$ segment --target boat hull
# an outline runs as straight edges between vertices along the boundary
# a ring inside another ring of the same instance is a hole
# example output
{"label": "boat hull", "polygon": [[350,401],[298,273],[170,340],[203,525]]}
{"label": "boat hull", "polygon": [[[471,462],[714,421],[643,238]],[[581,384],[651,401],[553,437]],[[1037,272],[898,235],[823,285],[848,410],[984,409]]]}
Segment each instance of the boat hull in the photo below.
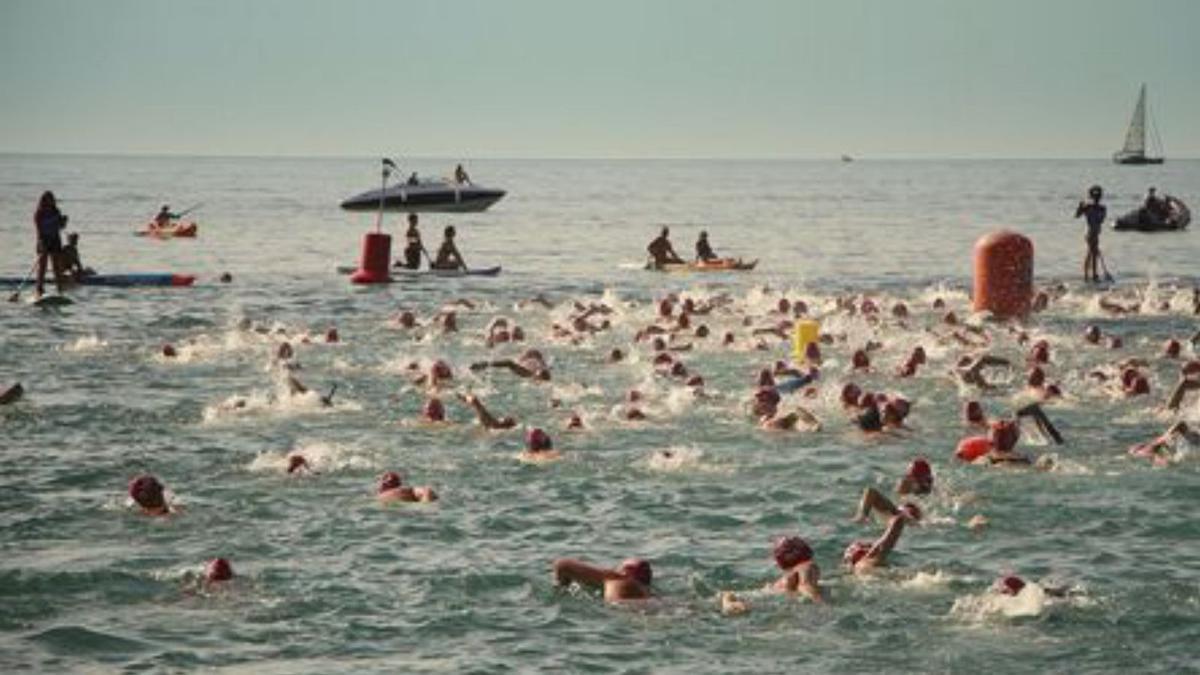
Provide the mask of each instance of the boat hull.
{"label": "boat hull", "polygon": [[647,264],[647,269],[665,272],[718,272],[741,271],[752,271],[756,266],[759,260],[745,261],[741,259],[725,258],[707,262],[692,262],[677,264],[668,264],[655,267],[652,262]]}
{"label": "boat hull", "polygon": [[1158,157],[1158,158],[1142,156],[1127,156],[1121,157],[1114,157],[1114,163],[1122,165],[1158,165],[1163,164],[1164,158]]}
{"label": "boat hull", "polygon": [[368,191],[344,200],[341,204],[341,208],[348,211],[376,211],[380,210],[411,213],[424,212],[480,212],[486,210],[506,195],[506,191],[471,185],[462,186],[446,183],[411,185],[399,185],[380,190]]}
{"label": "boat hull", "polygon": [[1153,214],[1144,206],[1129,212],[1118,218],[1114,224],[1113,230],[1120,231],[1161,232],[1184,230],[1190,222],[1190,209],[1178,199],[1169,195],[1163,198],[1166,203],[1166,217],[1160,217]]}
{"label": "boat hull", "polygon": [[[398,266],[391,269],[392,281],[407,279],[434,278],[453,278],[473,276],[491,277],[498,276],[502,270],[502,266],[495,266],[483,268],[473,268],[465,270],[410,269]],[[353,266],[337,266],[337,273],[344,275],[353,274],[358,268]]]}

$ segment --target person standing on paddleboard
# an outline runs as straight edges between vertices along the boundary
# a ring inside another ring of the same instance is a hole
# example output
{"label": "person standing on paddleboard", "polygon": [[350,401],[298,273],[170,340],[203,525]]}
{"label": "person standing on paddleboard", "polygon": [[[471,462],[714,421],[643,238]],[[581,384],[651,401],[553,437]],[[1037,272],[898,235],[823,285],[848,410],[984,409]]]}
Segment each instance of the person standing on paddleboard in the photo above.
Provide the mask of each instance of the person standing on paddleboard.
{"label": "person standing on paddleboard", "polygon": [[43,295],[47,258],[51,264],[59,294],[63,293],[63,264],[61,230],[66,228],[68,218],[59,211],[54,194],[50,191],[45,191],[41,197],[34,216],[37,238],[37,264],[36,295],[39,299]]}
{"label": "person standing on paddleboard", "polygon": [[1086,241],[1087,249],[1083,265],[1084,276],[1085,282],[1096,282],[1100,280],[1097,267],[1100,256],[1099,241],[1101,228],[1107,214],[1106,207],[1100,203],[1103,193],[1102,188],[1098,185],[1093,185],[1088,192],[1091,201],[1087,203],[1080,201],[1075,214],[1076,219],[1083,215],[1086,219],[1087,225]]}

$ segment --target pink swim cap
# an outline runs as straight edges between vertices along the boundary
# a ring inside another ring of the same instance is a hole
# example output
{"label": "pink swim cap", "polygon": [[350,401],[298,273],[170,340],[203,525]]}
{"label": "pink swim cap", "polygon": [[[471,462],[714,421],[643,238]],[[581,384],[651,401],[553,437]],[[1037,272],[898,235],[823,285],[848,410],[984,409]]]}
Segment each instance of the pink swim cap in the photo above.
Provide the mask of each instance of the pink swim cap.
{"label": "pink swim cap", "polygon": [[846,383],[842,389],[840,397],[843,405],[857,407],[862,391],[855,383]]}
{"label": "pink swim cap", "polygon": [[777,566],[784,570],[812,560],[813,552],[810,546],[800,537],[792,536],[778,539],[775,543],[773,550],[773,556]]}
{"label": "pink swim cap", "polygon": [[161,508],[165,506],[164,487],[153,475],[145,474],[135,478],[129,483],[128,492],[134,502],[143,508],[150,509]]}
{"label": "pink swim cap", "polygon": [[643,585],[650,586],[652,579],[652,570],[649,562],[643,559],[637,558],[631,558],[622,562],[618,570],[624,575],[634,579]]}
{"label": "pink swim cap", "polygon": [[854,566],[867,555],[871,548],[871,542],[859,540],[851,543],[845,550],[843,556],[843,563],[849,566]]}
{"label": "pink swim cap", "polygon": [[852,365],[854,369],[859,370],[870,368],[870,361],[867,354],[864,350],[860,349],[854,352],[852,356]]}
{"label": "pink swim cap", "polygon": [[931,491],[933,483],[933,476],[931,467],[925,458],[918,457],[911,462],[907,470],[906,475],[912,482],[916,484],[917,492],[923,494]]}
{"label": "pink swim cap", "polygon": [[398,472],[390,471],[381,475],[378,482],[378,491],[381,492],[400,488],[402,484],[402,477]]}
{"label": "pink swim cap", "polygon": [[1165,343],[1163,352],[1166,357],[1171,358],[1178,358],[1181,352],[1181,344],[1177,339],[1171,338]]}
{"label": "pink swim cap", "polygon": [[805,353],[805,359],[809,361],[820,362],[822,357],[820,348],[816,342],[811,342],[806,346]]}
{"label": "pink swim cap", "polygon": [[434,362],[430,368],[430,376],[433,381],[446,380],[453,379],[453,375],[452,370],[448,363],[440,359]]}
{"label": "pink swim cap", "polygon": [[1001,594],[1014,596],[1019,594],[1022,589],[1026,586],[1026,582],[1016,575],[1009,574],[997,579],[993,585],[993,589]]}
{"label": "pink swim cap", "polygon": [[208,562],[205,569],[205,579],[210,582],[227,581],[232,579],[234,575],[231,565],[227,559],[219,557]]}
{"label": "pink swim cap", "polygon": [[335,327],[330,327],[327,331],[325,335],[325,339],[326,343],[338,343],[340,339],[338,331]]}
{"label": "pink swim cap", "polygon": [[542,428],[534,428],[529,430],[526,436],[526,449],[531,452],[536,452],[549,451],[553,449],[552,439]]}

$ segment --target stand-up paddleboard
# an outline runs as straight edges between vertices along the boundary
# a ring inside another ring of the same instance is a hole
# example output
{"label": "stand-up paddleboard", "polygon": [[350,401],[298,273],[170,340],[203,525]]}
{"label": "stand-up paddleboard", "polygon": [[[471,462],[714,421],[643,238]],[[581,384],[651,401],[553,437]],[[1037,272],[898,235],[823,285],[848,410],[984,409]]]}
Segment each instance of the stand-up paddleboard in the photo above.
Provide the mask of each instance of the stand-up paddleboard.
{"label": "stand-up paddleboard", "polygon": [[72,305],[73,301],[68,297],[64,295],[44,295],[43,297],[29,300],[29,304],[33,306],[45,308],[59,307]]}
{"label": "stand-up paddleboard", "polygon": [[[429,269],[420,269],[416,270],[400,267],[392,267],[391,272],[392,280],[407,279],[416,279],[428,277],[451,278],[457,277],[478,276],[491,277],[498,276],[502,270],[502,266],[495,266],[484,268],[473,268],[466,270],[457,269],[453,270]],[[353,266],[338,266],[336,269],[339,274],[346,275],[353,274],[358,268]]]}
{"label": "stand-up paddleboard", "polygon": [[[191,286],[197,278],[193,275],[187,275],[164,273],[134,273],[132,274],[98,274],[85,276],[73,283],[84,286],[129,287],[168,287]],[[0,277],[0,286],[19,286],[23,280],[16,277]]]}
{"label": "stand-up paddleboard", "polygon": [[668,264],[656,267],[651,263],[647,263],[646,269],[665,272],[716,272],[739,271],[750,271],[756,268],[759,259],[744,261],[740,259],[725,258],[706,262],[692,262],[676,264]]}

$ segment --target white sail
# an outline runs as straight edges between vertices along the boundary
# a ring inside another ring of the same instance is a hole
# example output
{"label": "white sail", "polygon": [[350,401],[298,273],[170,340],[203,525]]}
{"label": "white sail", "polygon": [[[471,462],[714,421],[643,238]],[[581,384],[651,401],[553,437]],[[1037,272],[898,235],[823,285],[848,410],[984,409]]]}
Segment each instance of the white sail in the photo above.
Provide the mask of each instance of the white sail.
{"label": "white sail", "polygon": [[1146,132],[1145,126],[1146,110],[1146,89],[1144,83],[1141,88],[1137,103],[1129,126],[1121,153],[1125,155],[1144,155],[1146,146],[1145,142]]}

